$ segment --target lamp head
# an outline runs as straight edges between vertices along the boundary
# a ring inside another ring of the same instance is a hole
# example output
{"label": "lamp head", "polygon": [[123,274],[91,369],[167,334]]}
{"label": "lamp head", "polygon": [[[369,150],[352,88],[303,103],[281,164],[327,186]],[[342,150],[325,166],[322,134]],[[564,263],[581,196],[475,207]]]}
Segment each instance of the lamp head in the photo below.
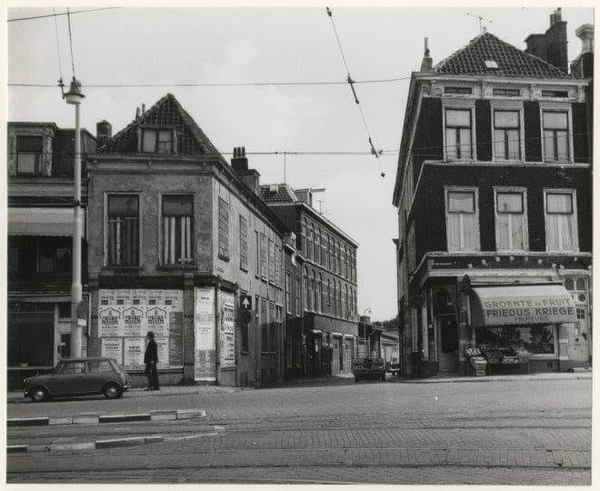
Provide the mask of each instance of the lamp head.
{"label": "lamp head", "polygon": [[71,82],[69,91],[64,95],[65,99],[68,104],[77,105],[82,104],[84,97],[85,97],[81,91],[81,84],[74,76]]}

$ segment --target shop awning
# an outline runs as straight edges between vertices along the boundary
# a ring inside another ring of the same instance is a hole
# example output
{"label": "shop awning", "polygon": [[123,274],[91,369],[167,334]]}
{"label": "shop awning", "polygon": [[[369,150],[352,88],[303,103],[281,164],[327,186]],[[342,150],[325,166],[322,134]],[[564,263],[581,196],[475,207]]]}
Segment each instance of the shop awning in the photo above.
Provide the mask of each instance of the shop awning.
{"label": "shop awning", "polygon": [[473,287],[475,300],[471,297],[471,318],[473,326],[523,325],[528,324],[568,323],[577,321],[575,305],[569,292],[560,284],[548,284],[546,285],[522,285],[482,287]]}
{"label": "shop awning", "polygon": [[[8,235],[15,235],[42,236],[72,236],[73,232],[73,208],[49,208],[33,207],[29,208],[19,207],[14,208],[12,207],[8,209]],[[83,223],[82,230],[84,230]]]}

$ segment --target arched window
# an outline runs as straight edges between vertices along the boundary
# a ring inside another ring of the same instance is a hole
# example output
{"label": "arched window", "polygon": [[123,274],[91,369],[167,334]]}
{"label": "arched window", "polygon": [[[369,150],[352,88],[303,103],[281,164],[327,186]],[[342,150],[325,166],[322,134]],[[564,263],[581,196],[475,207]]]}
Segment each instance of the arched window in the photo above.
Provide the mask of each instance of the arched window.
{"label": "arched window", "polygon": [[337,315],[337,293],[336,282],[334,278],[333,283],[333,292],[332,296],[333,304],[333,313],[336,317]]}
{"label": "arched window", "polygon": [[329,278],[327,281],[327,304],[330,308],[331,304],[331,283]]}
{"label": "arched window", "polygon": [[338,280],[338,311],[341,318],[342,316],[343,318],[344,314],[342,307],[342,289],[340,280]]}
{"label": "arched window", "polygon": [[311,296],[312,308],[315,312],[316,311],[318,310],[317,291],[317,287],[315,277],[315,273],[316,272],[312,271],[311,282],[310,280],[311,286]]}
{"label": "arched window", "polygon": [[330,258],[330,270],[335,273],[336,271],[335,250],[335,245],[333,236],[331,236],[330,239],[330,252],[329,250]]}
{"label": "arched window", "polygon": [[315,263],[320,263],[320,240],[321,234],[319,229],[316,225],[315,227],[314,240],[314,255],[313,255]]}
{"label": "arched window", "polygon": [[311,305],[310,299],[311,295],[310,294],[310,289],[309,284],[308,273],[306,269],[304,269],[303,277],[304,285],[304,290],[305,294],[304,296],[305,300],[304,305],[304,310],[310,310],[310,303]]}
{"label": "arched window", "polygon": [[306,255],[308,259],[312,259],[313,247],[313,227],[312,223],[308,223],[307,244]]}
{"label": "arched window", "polygon": [[321,238],[321,265],[324,267],[328,267],[326,266],[327,262],[328,244],[328,239],[327,235],[324,231]]}
{"label": "arched window", "polygon": [[302,218],[301,227],[301,249],[304,254],[306,254],[307,246],[307,231],[306,220]]}
{"label": "arched window", "polygon": [[348,302],[348,286],[349,285],[345,284],[344,289],[344,296],[342,300],[342,311],[343,315],[341,315],[345,318],[348,318],[348,309],[349,311]]}
{"label": "arched window", "polygon": [[[341,249],[339,241],[338,241],[336,245],[337,264],[337,268],[338,274],[342,275],[341,256]],[[338,287],[340,286],[339,284]]]}
{"label": "arched window", "polygon": [[319,291],[320,311],[323,312],[325,311],[325,307],[326,303],[325,298],[325,285],[322,279],[322,275],[323,274],[319,273]]}

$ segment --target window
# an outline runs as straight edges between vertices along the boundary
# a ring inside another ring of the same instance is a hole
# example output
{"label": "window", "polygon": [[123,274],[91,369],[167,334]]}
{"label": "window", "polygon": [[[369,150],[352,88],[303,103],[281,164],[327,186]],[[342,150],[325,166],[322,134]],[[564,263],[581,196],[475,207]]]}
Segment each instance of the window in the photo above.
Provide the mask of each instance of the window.
{"label": "window", "polygon": [[446,215],[448,251],[478,251],[480,248],[479,233],[479,223],[477,203],[477,190],[447,190]]}
{"label": "window", "polygon": [[328,267],[327,264],[328,260],[327,262],[328,256],[327,258],[328,250],[328,237],[326,233],[323,233],[321,239],[321,265],[326,268]]}
{"label": "window", "polygon": [[275,276],[275,254],[274,243],[272,239],[268,239],[268,278],[270,282],[274,282]]}
{"label": "window", "polygon": [[555,325],[549,324],[550,325],[513,326],[498,327],[494,326],[478,327],[476,331],[477,344],[489,344],[495,346],[517,347],[521,346],[534,355],[552,355],[556,353],[555,336]]}
{"label": "window", "polygon": [[528,250],[528,239],[526,205],[525,192],[514,190],[496,190],[496,200],[495,204],[496,220],[496,249],[500,251],[510,251],[517,250],[521,251]]}
{"label": "window", "polygon": [[548,161],[552,162],[559,161],[569,161],[568,126],[568,113],[556,111],[543,111],[542,118],[543,119],[544,161]]}
{"label": "window", "polygon": [[471,109],[446,109],[445,114],[445,137],[446,157],[449,159],[471,159],[473,156],[472,150],[471,127]]}
{"label": "window", "polygon": [[445,87],[443,91],[447,94],[471,94],[472,92],[472,88],[468,87]]}
{"label": "window", "polygon": [[303,274],[304,292],[305,305],[303,310],[310,310],[311,308],[311,296],[309,284],[308,273],[306,269],[305,269]]}
{"label": "window", "polygon": [[293,313],[292,312],[291,297],[291,272],[286,272],[285,275],[285,290],[286,312],[289,314]]}
{"label": "window", "polygon": [[311,279],[312,301],[313,310],[316,311],[320,310],[319,309],[318,300],[318,286],[316,280],[316,276],[314,271],[313,269]]}
{"label": "window", "polygon": [[142,152],[149,153],[169,154],[173,153],[173,129],[150,129],[146,128],[142,130]]}
{"label": "window", "polygon": [[296,316],[300,316],[302,311],[301,308],[301,282],[300,278],[296,278],[296,289],[295,294],[296,312]]}
{"label": "window", "polygon": [[331,306],[331,283],[329,278],[327,281],[327,305],[330,306]]}
{"label": "window", "polygon": [[267,239],[265,234],[261,233],[260,236],[260,275],[263,279],[267,280]]}
{"label": "window", "polygon": [[218,254],[221,259],[229,260],[229,204],[223,199],[219,197],[218,204]]}
{"label": "window", "polygon": [[269,329],[267,305],[267,300],[261,298],[260,302],[261,308],[260,307],[261,337],[261,352],[267,352],[269,347],[268,329]]}
{"label": "window", "polygon": [[57,375],[66,375],[75,374],[86,373],[86,362],[65,362],[57,368]]}
{"label": "window", "polygon": [[325,291],[325,284],[323,281],[322,276],[319,272],[319,277],[318,281],[319,287],[319,291],[320,311],[324,313],[326,303],[325,296],[326,292]]}
{"label": "window", "polygon": [[107,265],[126,266],[137,266],[139,263],[139,195],[107,195],[108,206],[107,221],[108,221],[107,254]]}
{"label": "window", "polygon": [[260,276],[260,248],[259,235],[258,231],[255,230],[255,241],[256,261],[256,274]]}
{"label": "window", "polygon": [[498,88],[493,89],[493,95],[506,96],[520,96],[520,90],[518,89]]}
{"label": "window", "polygon": [[43,138],[40,136],[18,135],[16,140],[17,164],[17,174],[42,174]]}
{"label": "window", "polygon": [[[249,352],[249,322],[240,322],[241,343],[240,350],[243,352]],[[240,290],[240,297],[247,295],[247,292],[243,290]],[[255,303],[254,308],[259,307]],[[254,317],[254,315],[251,316]]]}
{"label": "window", "polygon": [[333,304],[333,314],[336,315],[337,315],[337,293],[336,282],[334,278],[333,283],[333,292],[332,296]]}
{"label": "window", "polygon": [[320,263],[320,241],[321,233],[319,229],[315,225],[314,244],[314,260],[316,264]]}
{"label": "window", "polygon": [[306,220],[302,218],[301,227],[301,249],[304,253],[306,256],[307,252],[307,231]]}
{"label": "window", "polygon": [[338,313],[340,317],[344,317],[344,313],[342,307],[342,290],[341,283],[338,279],[337,283],[338,299]]}
{"label": "window", "polygon": [[162,258],[163,264],[174,264],[191,261],[193,254],[192,244],[193,244],[192,232],[193,214],[193,197],[190,195],[163,195],[162,200]]}
{"label": "window", "polygon": [[247,271],[248,269],[248,233],[247,220],[244,216],[240,215],[239,219],[240,235],[240,268]]}
{"label": "window", "polygon": [[546,251],[578,251],[577,223],[574,203],[575,197],[574,191],[545,191],[546,223]]}
{"label": "window", "polygon": [[342,299],[342,315],[344,318],[348,318],[349,303],[348,302],[348,287],[346,283],[344,286],[344,295]]}
{"label": "window", "polygon": [[494,110],[494,154],[496,159],[503,160],[518,160],[520,157],[520,111]]}
{"label": "window", "polygon": [[568,91],[550,90],[542,90],[542,97],[560,98],[564,98],[568,97]]}
{"label": "window", "polygon": [[280,248],[275,245],[275,267],[274,265],[275,272],[275,276],[274,281],[277,286],[281,286],[281,252]]}
{"label": "window", "polygon": [[341,247],[339,242],[337,242],[336,245],[337,266],[337,271],[340,276],[342,273],[341,254]]}
{"label": "window", "polygon": [[277,344],[277,334],[276,315],[276,311],[275,306],[273,302],[269,302],[269,337],[268,348],[269,352],[275,352]]}
{"label": "window", "polygon": [[335,247],[334,240],[334,239],[332,235],[330,238],[330,246],[329,251],[330,259],[329,261],[330,265],[330,270],[335,273],[336,271]]}
{"label": "window", "polygon": [[313,227],[311,223],[308,224],[307,242],[307,246],[306,255],[307,259],[312,259],[313,249]]}

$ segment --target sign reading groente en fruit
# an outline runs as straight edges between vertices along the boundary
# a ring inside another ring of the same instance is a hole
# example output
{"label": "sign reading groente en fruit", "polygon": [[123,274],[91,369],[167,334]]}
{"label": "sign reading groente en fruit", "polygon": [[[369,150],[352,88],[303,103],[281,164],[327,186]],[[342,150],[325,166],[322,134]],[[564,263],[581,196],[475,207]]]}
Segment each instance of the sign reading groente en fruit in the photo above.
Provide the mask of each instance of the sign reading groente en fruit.
{"label": "sign reading groente en fruit", "polygon": [[485,326],[557,323],[568,323],[576,321],[576,309],[572,297],[561,285],[533,285],[529,286],[515,286],[480,288],[474,288],[480,304],[481,312],[475,312],[473,318],[474,322]]}

